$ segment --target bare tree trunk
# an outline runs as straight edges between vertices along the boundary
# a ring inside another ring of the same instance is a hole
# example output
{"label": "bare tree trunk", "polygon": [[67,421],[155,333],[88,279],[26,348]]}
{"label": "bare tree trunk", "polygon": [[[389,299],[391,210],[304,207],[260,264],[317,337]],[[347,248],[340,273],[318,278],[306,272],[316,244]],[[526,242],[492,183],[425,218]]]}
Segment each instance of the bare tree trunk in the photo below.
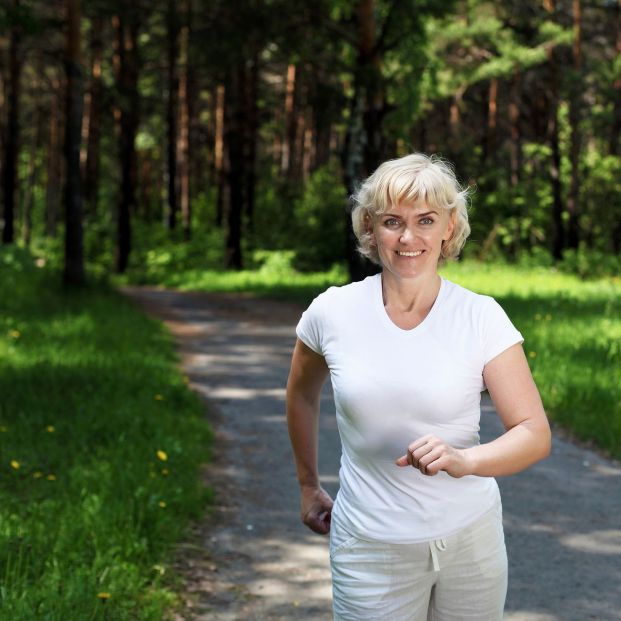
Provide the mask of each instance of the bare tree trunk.
{"label": "bare tree trunk", "polygon": [[124,273],[128,266],[131,249],[131,214],[135,207],[135,184],[137,169],[135,142],[139,119],[138,115],[139,97],[137,88],[138,78],[138,32],[139,16],[138,9],[128,0],[124,0],[121,12],[116,18],[117,42],[119,58],[118,81],[120,100],[120,145],[120,162],[121,186],[117,214],[116,269],[118,273]]}
{"label": "bare tree trunk", "polygon": [[226,148],[228,158],[228,168],[227,185],[230,198],[227,211],[227,227],[225,244],[225,266],[230,269],[241,269],[243,264],[241,245],[242,217],[244,206],[243,194],[244,182],[244,158],[243,151],[244,121],[243,117],[244,109],[243,100],[245,71],[243,59],[237,61],[229,71],[229,77],[226,89],[227,99],[225,106]]}
{"label": "bare tree trunk", "polygon": [[57,233],[57,226],[59,218],[63,170],[61,155],[61,121],[59,101],[60,97],[60,80],[54,79],[53,84],[49,124],[49,141],[47,153],[47,171],[46,194],[45,227],[46,235],[53,238]]}
{"label": "bare tree trunk", "polygon": [[492,78],[490,81],[487,106],[487,118],[485,138],[483,146],[481,159],[483,163],[488,161],[491,156],[494,152],[496,146],[498,113],[497,115],[498,78]]}
{"label": "bare tree trunk", "polygon": [[520,69],[516,70],[511,84],[509,106],[510,139],[509,144],[510,170],[510,178],[511,198],[514,205],[518,205],[516,210],[518,218],[516,228],[513,233],[514,240],[512,245],[513,255],[515,257],[520,253],[521,242],[520,222],[524,214],[518,200],[520,178],[520,174],[522,167],[522,149],[520,125],[520,103],[522,94]]}
{"label": "bare tree trunk", "polygon": [[582,113],[582,90],[584,86],[582,80],[581,22],[581,0],[573,0],[573,69],[571,80],[569,107],[569,120],[571,131],[570,158],[571,166],[571,181],[567,204],[567,210],[569,214],[568,231],[568,246],[573,249],[578,247],[580,234],[579,227],[581,182],[579,169],[582,137],[580,126],[580,121]]}
{"label": "bare tree trunk", "polygon": [[[355,8],[358,36],[356,65],[354,69],[354,90],[342,158],[343,166],[344,182],[349,196],[353,194],[359,181],[377,167],[381,160],[383,152],[383,142],[381,128],[385,104],[384,85],[381,70],[381,59],[376,44],[375,0],[357,0]],[[363,259],[356,251],[356,241],[350,221],[350,210],[346,211],[346,253],[350,276],[353,281],[360,280],[378,270],[370,262]]]}
{"label": "bare tree trunk", "polygon": [[221,228],[224,218],[224,213],[228,207],[228,186],[226,178],[225,164],[226,158],[224,157],[225,153],[224,138],[225,132],[224,128],[225,120],[225,85],[218,85],[216,89],[215,102],[215,133],[214,156],[215,173],[218,186],[216,213],[216,225]]}
{"label": "bare tree trunk", "polygon": [[[2,185],[4,204],[2,241],[6,244],[14,243],[15,198],[18,187],[17,170],[17,165],[19,145],[19,118],[18,111],[20,92],[20,85],[22,65],[20,55],[19,46],[21,35],[20,28],[16,24],[10,29],[8,57],[9,64],[7,124],[5,148],[2,170]],[[20,5],[19,0],[13,0],[13,6],[16,10]]]}
{"label": "bare tree trunk", "polygon": [[81,10],[80,0],[66,0],[68,28],[66,61],[67,83],[67,92],[66,105],[67,115],[65,139],[66,178],[65,195],[65,259],[63,281],[66,286],[82,286],[85,282],[83,247],[82,201],[80,167],[80,143],[81,135],[83,95],[80,30]]}
{"label": "bare tree trunk", "polygon": [[248,229],[252,231],[253,227],[255,200],[257,146],[259,125],[258,118],[259,55],[256,51],[252,55],[251,63],[247,70],[245,101],[245,162],[244,166],[245,176],[244,192],[245,212],[247,219]]}
{"label": "bare tree trunk", "polygon": [[[617,77],[613,84],[613,119],[609,142],[609,151],[611,155],[619,155],[620,151],[621,129],[621,77]],[[616,8],[616,58],[621,57],[621,0],[618,0]]]}
{"label": "bare tree trunk", "polygon": [[[557,260],[561,260],[566,244],[565,230],[563,219],[564,207],[562,197],[562,191],[560,171],[561,161],[558,115],[559,100],[558,69],[554,47],[548,51],[548,71],[547,75],[548,110],[547,136],[551,151],[551,158],[549,167],[553,201],[552,206],[552,255]],[[552,18],[555,11],[555,0],[544,0],[543,4],[546,11]]]}
{"label": "bare tree trunk", "polygon": [[85,149],[84,178],[84,196],[88,213],[94,215],[97,211],[99,186],[100,154],[103,86],[102,75],[102,51],[103,19],[98,16],[93,19],[93,28],[91,44],[92,55],[91,82],[88,103],[88,111],[85,115],[89,120],[83,136]]}
{"label": "bare tree trunk", "polygon": [[190,118],[188,89],[189,71],[189,64],[188,53],[190,30],[190,11],[189,0],[186,0],[183,6],[183,16],[184,22],[180,32],[179,79],[179,97],[178,101],[179,111],[178,163],[180,202],[184,239],[189,240],[191,236],[191,222],[189,176],[189,146]]}
{"label": "bare tree trunk", "polygon": [[281,152],[282,156],[281,163],[281,175],[288,176],[291,168],[292,152],[295,143],[296,129],[296,121],[294,113],[295,95],[297,79],[297,69],[294,64],[290,64],[287,69],[286,90],[284,113],[285,124],[284,133],[284,137],[281,146]]}
{"label": "bare tree trunk", "polygon": [[179,36],[179,21],[177,13],[177,3],[173,0],[169,0],[167,14],[168,52],[168,84],[167,121],[168,201],[169,217],[168,221],[169,229],[175,229],[178,209],[177,176],[177,131],[179,84],[179,80],[177,66],[179,50],[178,40]]}

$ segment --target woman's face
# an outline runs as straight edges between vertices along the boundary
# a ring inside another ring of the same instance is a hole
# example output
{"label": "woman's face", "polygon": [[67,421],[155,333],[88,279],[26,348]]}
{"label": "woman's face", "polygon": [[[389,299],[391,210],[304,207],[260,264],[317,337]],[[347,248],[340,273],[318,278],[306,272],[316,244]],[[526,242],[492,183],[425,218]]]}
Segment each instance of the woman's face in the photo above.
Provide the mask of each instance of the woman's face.
{"label": "woman's face", "polygon": [[449,239],[454,229],[454,223],[450,211],[445,209],[433,210],[424,203],[420,203],[415,206],[405,205],[392,206],[385,212],[372,218],[372,231],[383,268],[400,278],[409,278],[436,271],[443,240]]}

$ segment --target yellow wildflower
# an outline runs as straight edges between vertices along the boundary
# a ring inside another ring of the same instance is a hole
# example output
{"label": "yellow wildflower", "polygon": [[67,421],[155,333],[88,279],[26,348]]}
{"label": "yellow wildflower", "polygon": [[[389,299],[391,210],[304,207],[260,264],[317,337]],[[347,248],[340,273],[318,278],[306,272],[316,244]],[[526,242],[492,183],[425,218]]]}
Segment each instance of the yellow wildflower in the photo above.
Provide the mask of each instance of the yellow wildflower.
{"label": "yellow wildflower", "polygon": [[529,354],[529,355],[531,358],[535,358],[537,355],[538,354],[534,351],[530,351]]}
{"label": "yellow wildflower", "polygon": [[166,506],[166,502],[162,501],[159,501],[158,505],[160,506],[158,507],[165,508]]}
{"label": "yellow wildflower", "polygon": [[164,396],[160,394],[156,394],[154,398],[156,398],[154,399],[160,401],[164,400]]}
{"label": "yellow wildflower", "polygon": [[162,469],[161,473],[163,474],[161,475],[167,476],[169,474],[169,470],[165,468],[163,469]]}
{"label": "yellow wildflower", "polygon": [[43,475],[43,473],[39,471],[37,471],[32,474],[33,478],[37,479],[42,477]]}
{"label": "yellow wildflower", "polygon": [[20,331],[14,329],[9,331],[9,336],[14,339],[18,339],[21,335]]}
{"label": "yellow wildflower", "polygon": [[50,474],[46,477],[48,481],[54,481],[56,480],[56,476],[54,474]]}
{"label": "yellow wildflower", "polygon": [[20,464],[19,462],[15,460],[11,460],[10,464],[12,468],[17,470],[18,469],[20,468]]}
{"label": "yellow wildflower", "polygon": [[158,458],[163,461],[167,461],[168,457],[166,453],[162,450],[158,450],[157,453],[156,452]]}
{"label": "yellow wildflower", "polygon": [[96,596],[100,599],[105,601],[111,597],[111,594],[107,592],[101,592]]}
{"label": "yellow wildflower", "polygon": [[50,433],[54,433],[55,431],[55,427],[52,425],[48,425],[46,428],[47,432]]}

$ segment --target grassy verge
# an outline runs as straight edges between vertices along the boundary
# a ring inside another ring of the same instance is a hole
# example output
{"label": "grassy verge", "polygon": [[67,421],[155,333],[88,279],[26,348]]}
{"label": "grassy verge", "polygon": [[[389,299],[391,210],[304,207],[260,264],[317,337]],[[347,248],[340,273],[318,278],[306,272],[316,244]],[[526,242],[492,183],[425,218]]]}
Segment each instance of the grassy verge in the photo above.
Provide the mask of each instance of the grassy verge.
{"label": "grassy verge", "polygon": [[163,618],[164,611],[175,603],[173,574],[166,565],[167,551],[184,535],[189,519],[200,517],[209,493],[200,485],[199,464],[206,460],[210,436],[198,398],[190,391],[178,369],[170,338],[156,322],[150,321],[119,295],[103,287],[76,294],[60,290],[58,274],[36,267],[31,256],[14,250],[0,250],[0,619],[14,621],[41,619],[51,621],[112,619],[116,621]]}
{"label": "grassy verge", "polygon": [[[525,338],[524,347],[548,414],[582,440],[593,441],[617,458],[621,458],[621,280],[613,277],[586,282],[575,276],[548,268],[525,267],[469,262],[447,264],[441,271],[445,277],[475,291],[492,295],[501,303]],[[291,299],[307,305],[316,294],[333,284],[343,284],[348,281],[345,269],[336,267],[328,273],[299,274],[289,268],[286,260],[274,252],[273,259],[255,271],[228,272],[194,269],[176,271],[163,264],[150,272],[143,269],[134,275],[134,280],[140,282],[155,282],[176,288],[210,291],[245,291],[264,296]]]}

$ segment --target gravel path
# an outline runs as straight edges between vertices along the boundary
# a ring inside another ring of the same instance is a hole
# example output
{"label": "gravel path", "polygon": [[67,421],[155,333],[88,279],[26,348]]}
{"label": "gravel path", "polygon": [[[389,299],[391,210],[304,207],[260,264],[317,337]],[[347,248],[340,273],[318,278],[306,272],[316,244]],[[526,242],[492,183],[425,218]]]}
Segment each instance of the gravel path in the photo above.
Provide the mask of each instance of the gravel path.
{"label": "gravel path", "polygon": [[[207,470],[206,481],[216,490],[216,505],[196,527],[196,543],[179,546],[179,568],[186,580],[185,593],[188,609],[179,619],[202,621],[248,620],[255,621],[327,621],[332,618],[327,539],[304,529],[298,518],[298,494],[285,420],[285,386],[295,334],[294,328],[302,309],[294,304],[254,299],[245,295],[193,294],[146,288],[126,288],[124,292],[155,316],[165,320],[176,339],[191,386],[207,399],[210,419],[216,433],[215,460]],[[505,529],[510,563],[509,591],[505,617],[506,621],[621,621],[621,466],[560,438],[556,434],[551,458],[519,475],[499,480],[503,497]],[[328,382],[323,394],[320,433],[320,471],[322,483],[333,495],[337,489],[340,446]],[[490,400],[484,401],[481,438],[487,441],[502,432]]]}

